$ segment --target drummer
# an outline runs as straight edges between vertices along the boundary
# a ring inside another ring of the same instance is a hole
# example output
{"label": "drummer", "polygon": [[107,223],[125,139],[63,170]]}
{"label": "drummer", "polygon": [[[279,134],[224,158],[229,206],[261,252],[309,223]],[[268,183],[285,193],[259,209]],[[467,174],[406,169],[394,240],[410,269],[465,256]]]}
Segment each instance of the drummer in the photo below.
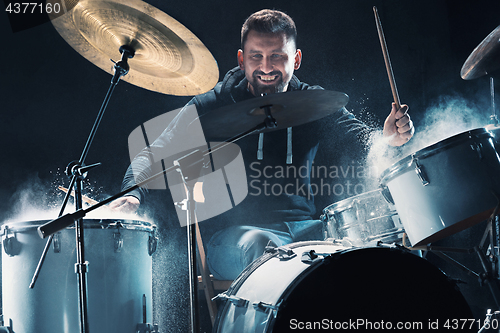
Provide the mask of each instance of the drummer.
{"label": "drummer", "polygon": [[[364,138],[374,130],[357,119],[343,108],[324,119],[287,129],[282,129],[258,135],[251,135],[237,142],[241,150],[246,168],[249,188],[247,197],[234,208],[200,224],[206,246],[208,264],[213,275],[216,279],[233,280],[249,264],[263,254],[267,245],[280,246],[297,241],[323,239],[322,224],[318,219],[313,197],[308,189],[311,185],[311,167],[318,152],[324,154],[335,152],[335,156],[364,150]],[[301,90],[323,89],[300,81],[293,73],[301,67],[302,51],[295,46],[297,33],[294,21],[286,14],[280,11],[264,9],[253,14],[244,22],[241,32],[241,48],[237,53],[238,66],[227,72],[222,82],[218,83],[213,90],[193,98],[187,105],[195,105],[199,114],[261,95]],[[392,108],[384,124],[383,133],[390,146],[402,146],[413,136],[414,128],[407,111],[409,106],[403,105],[398,110],[393,102]],[[111,208],[122,211],[136,211],[147,194],[147,189],[140,188],[111,203]],[[144,151],[134,159],[128,170],[122,185],[125,189],[135,184],[134,174],[141,168],[147,173],[150,152]],[[182,111],[154,143],[157,147],[168,149],[177,131],[182,131]],[[328,134],[328,144],[323,144],[326,138]],[[282,172],[291,170],[300,172]],[[306,112],[316,112],[312,109]]]}

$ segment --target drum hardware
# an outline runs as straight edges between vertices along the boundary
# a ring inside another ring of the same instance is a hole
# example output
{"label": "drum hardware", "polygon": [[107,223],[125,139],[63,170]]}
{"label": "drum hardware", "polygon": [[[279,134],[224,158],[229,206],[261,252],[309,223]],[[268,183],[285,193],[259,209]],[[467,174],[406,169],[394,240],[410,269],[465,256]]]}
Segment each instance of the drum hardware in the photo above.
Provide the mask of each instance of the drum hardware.
{"label": "drum hardware", "polygon": [[490,121],[489,123],[495,126],[499,126],[500,122],[496,114],[495,100],[495,96],[494,81],[493,77],[490,77],[490,91],[491,107],[492,113],[490,116]]}
{"label": "drum hardware", "polygon": [[121,250],[123,246],[123,238],[119,230],[113,233],[114,243],[114,252],[121,252]]}
{"label": "drum hardware", "polygon": [[411,163],[414,164],[415,168],[415,171],[423,186],[427,186],[430,183],[425,174],[423,170],[423,166],[420,165],[418,161],[418,159],[414,154],[410,156],[412,156]]}
{"label": "drum hardware", "polygon": [[340,201],[328,206],[324,209],[320,218],[324,223],[324,228],[325,240],[329,240],[333,239],[339,241],[346,247],[374,245],[375,241],[393,242],[399,240],[403,231],[403,227],[400,221],[393,202],[389,201],[392,197],[389,191],[383,188],[380,188],[375,190],[363,193]]}
{"label": "drum hardware", "polygon": [[314,249],[307,252],[303,252],[301,258],[301,262],[306,263],[310,263],[308,264],[314,263],[317,261],[322,260],[326,257],[332,254],[330,253],[316,253]]}
{"label": "drum hardware", "polygon": [[[226,292],[217,296],[223,303],[218,315],[213,331],[226,333],[275,332],[290,331],[294,322],[320,322],[325,319],[341,323],[353,318],[353,312],[359,318],[370,320],[385,320],[389,321],[393,318],[417,321],[421,318],[428,322],[430,317],[448,318],[473,318],[467,303],[456,287],[439,269],[420,257],[410,254],[407,249],[401,250],[394,246],[387,246],[364,248],[346,248],[330,242],[300,242],[287,245],[296,253],[322,254],[326,256],[312,264],[302,261],[300,256],[284,261],[279,260],[276,253],[263,255],[245,269]],[[385,292],[391,288],[401,289],[409,299],[408,303],[403,307]],[[394,268],[406,272],[402,277],[394,278]],[[335,327],[328,327],[332,330],[341,328]],[[369,272],[376,272],[372,277]]]}
{"label": "drum hardware", "polygon": [[[86,261],[89,261],[88,293],[89,326],[97,332],[135,332],[137,324],[143,322],[141,299],[146,293],[148,308],[152,306],[152,261],[148,244],[157,227],[147,222],[126,220],[84,219],[86,241],[92,245],[85,248]],[[11,257],[4,253],[2,258],[3,307],[5,318],[12,321],[11,328],[14,332],[65,332],[79,325],[77,281],[74,276],[75,251],[73,226],[58,232],[61,252],[48,256],[42,273],[35,289],[26,288],[31,278],[32,270],[36,267],[37,261],[36,253],[42,250],[45,242],[41,240],[37,232],[37,227],[47,221],[31,221],[29,222],[15,222],[4,224],[1,228],[7,228],[10,235],[15,235],[18,245],[19,253]],[[121,252],[114,252],[114,234],[118,229],[124,240]],[[153,316],[148,312],[149,319]]]}
{"label": "drum hardware", "polygon": [[152,255],[152,254],[156,252],[157,248],[158,239],[153,232],[153,234],[149,236],[148,241],[148,253],[151,257]]}
{"label": "drum hardware", "polygon": [[[80,159],[74,166],[76,171],[84,167],[84,161],[111,96],[121,77],[125,76],[129,71],[128,59],[132,59],[137,52],[138,56],[134,63],[138,69],[124,79],[134,84],[155,91],[181,95],[188,95],[204,93],[212,88],[218,79],[218,69],[214,59],[205,47],[192,33],[170,17],[152,6],[138,0],[116,1],[82,1],[71,8],[71,14],[60,16],[54,13],[49,16],[54,26],[61,36],[78,52],[95,64],[113,75],[111,83]],[[84,239],[82,222],[83,214],[72,214],[65,222],[72,220],[76,225],[77,253],[79,278],[80,310],[80,332],[89,332],[86,304],[86,266],[84,258]],[[83,208],[81,174],[72,173],[69,188],[75,187],[75,203],[77,212]],[[46,227],[44,237],[50,236],[47,242],[32,281],[30,288],[34,286],[54,234]],[[121,54],[121,61],[115,62],[112,71],[107,60],[117,55],[116,50]],[[166,52],[169,47],[175,61],[166,57],[156,57],[155,54]],[[70,196],[69,190],[65,197],[58,217],[61,217]],[[51,226],[57,232],[65,227]],[[197,84],[201,80],[204,84]]]}
{"label": "drum hardware", "polygon": [[[192,34],[170,17],[153,7],[136,0],[119,1],[108,1],[89,1],[77,4],[72,10],[72,15],[64,15],[60,17],[51,17],[53,25],[65,40],[82,55],[104,70],[109,71],[108,60],[116,55],[116,48],[120,47],[123,62],[137,54],[131,65],[136,69],[123,79],[142,87],[160,92],[187,95],[199,94],[211,89],[219,78],[214,59],[199,41]],[[76,221],[82,219],[87,212],[100,207],[153,180],[158,176],[174,170],[178,166],[173,166],[148,180],[92,206],[90,210],[78,206],[76,212],[64,215],[38,228],[41,237],[46,237]],[[251,133],[267,130],[270,126],[270,116],[275,116],[274,104],[267,102],[260,110],[265,110],[267,123],[261,123],[259,111],[251,118],[257,119],[257,126],[246,123],[244,129],[252,128],[244,132],[234,129],[229,143]],[[196,305],[196,277],[193,273],[195,259],[194,238],[191,223],[188,228],[188,241],[190,262],[191,302]],[[302,123],[318,119],[343,107],[347,102],[348,97],[341,93],[335,93],[340,101],[338,108],[327,107],[327,111],[312,119],[303,120],[311,104],[306,102],[301,111],[302,117],[293,117],[291,125],[283,122],[287,128],[297,122]],[[151,59],[164,59],[164,57],[154,57],[155,53],[163,53],[166,49],[179,56],[174,58],[183,60],[179,69],[169,63],[157,62]],[[194,202],[189,203],[192,189],[187,188],[189,221],[194,221]],[[326,93],[311,93],[298,96],[302,101],[308,97],[332,94]],[[193,332],[198,325],[195,314],[191,314],[191,325]],[[75,192],[79,197],[76,201],[83,201],[76,188]],[[216,133],[220,132],[225,126],[216,128]],[[231,114],[234,114],[234,106],[231,106]],[[137,11],[141,13],[140,17],[135,16]],[[67,192],[64,205],[69,197]],[[72,180],[70,188],[76,183]],[[197,84],[202,78],[203,84]],[[273,131],[279,127],[272,126]],[[128,73],[128,67],[123,75]],[[112,83],[119,82],[112,79]],[[204,117],[204,121],[211,118]],[[215,148],[220,149],[223,145]]]}
{"label": "drum hardware", "polygon": [[[188,221],[196,221],[194,194],[194,185],[190,185],[183,173],[183,170],[191,170],[196,167],[200,168],[204,166],[204,158],[208,156],[215,151],[220,150],[242,138],[254,133],[258,133],[267,129],[267,125],[264,118],[263,122],[252,128],[212,147],[203,151],[197,149],[181,157],[173,162],[173,165],[141,182],[137,183],[133,186],[114,195],[107,198],[92,206],[85,208],[80,207],[77,211],[63,215],[39,227],[38,230],[40,237],[45,238],[60,230],[66,228],[77,220],[82,219],[88,213],[107,204],[128,193],[168,173],[176,171],[181,174],[182,181],[185,183],[187,195],[186,207],[188,216]],[[192,300],[193,304],[197,304],[197,295],[196,288],[198,281],[195,273],[196,261],[195,256],[196,252],[195,245],[196,244],[195,233],[191,230],[195,223],[189,223],[188,230],[188,239],[191,276],[190,274]],[[193,314],[194,318],[192,318],[193,323],[192,327],[199,327],[196,323],[197,314]],[[267,107],[269,99],[265,97],[254,98],[258,100],[265,98],[266,105]],[[304,96],[311,95],[307,94],[300,94]],[[199,307],[192,307],[193,310]],[[65,196],[70,196],[68,192]],[[77,190],[75,193],[79,195]],[[277,126],[272,129],[277,129]]]}
{"label": "drum hardware", "polygon": [[213,300],[217,300],[228,301],[235,305],[237,307],[246,307],[248,303],[248,300],[238,297],[234,296],[230,296],[225,293],[221,293],[214,297]]}
{"label": "drum hardware", "polygon": [[491,106],[491,113],[489,123],[495,126],[499,126],[500,122],[496,114],[495,101],[494,78],[490,74],[496,71],[500,66],[500,26],[498,26],[475,48],[466,60],[461,69],[460,75],[465,80],[471,80],[481,77],[485,75],[489,75]]}
{"label": "drum hardware", "polygon": [[147,295],[143,294],[142,302],[143,312],[143,322],[138,324],[137,325],[136,329],[136,333],[159,333],[158,326],[157,324],[152,325],[152,324],[147,323],[147,311],[146,300],[146,296]]}
{"label": "drum hardware", "polygon": [[491,312],[491,309],[488,309],[486,315],[483,326],[482,326],[478,332],[479,333],[485,332],[483,331],[492,327],[490,326],[491,322],[493,316],[498,316],[500,313],[500,311]]}
{"label": "drum hardware", "polygon": [[53,241],[53,249],[54,253],[60,253],[61,251],[60,236],[60,232],[58,232],[54,234]]}
{"label": "drum hardware", "polygon": [[[499,260],[500,256],[498,252],[500,248],[499,233],[499,211],[500,203],[495,208],[493,212],[489,218],[482,238],[478,245],[468,249],[462,248],[444,247],[428,245],[411,247],[406,245],[406,233],[403,238],[403,246],[410,250],[420,250],[432,253],[436,255],[444,260],[449,262],[469,275],[476,277],[481,286],[488,285],[489,289],[498,308],[500,308],[500,279]],[[476,254],[484,272],[480,273],[474,271],[448,255],[445,252],[472,254]],[[489,245],[485,250],[485,243],[489,239]]]}
{"label": "drum hardware", "polygon": [[[244,132],[251,128],[261,127],[261,132],[266,132],[284,129],[314,121],[330,115],[343,107],[348,103],[349,98],[345,93],[318,89],[319,90],[304,90],[270,94],[253,98],[210,111],[199,117],[205,136],[211,140],[217,139],[227,141],[232,141],[227,139]],[[270,120],[268,114],[273,115]]]}
{"label": "drum hardware", "polygon": [[[380,177],[380,185],[389,189],[399,217],[413,246],[419,246],[433,242],[463,230],[488,218],[498,202],[492,191],[500,191],[500,182],[494,175],[500,173],[500,167],[494,133],[486,128],[479,128],[461,133],[424,148],[404,158],[384,171]],[[415,166],[414,160],[418,160],[418,167],[421,177],[425,172],[423,183],[418,171],[414,174]]]}
{"label": "drum hardware", "polygon": [[2,243],[3,243],[4,252],[8,255],[11,256],[15,255],[14,250],[14,242],[16,241],[15,236],[15,234],[10,234],[9,236],[9,228],[6,227],[4,230],[3,239]]}
{"label": "drum hardware", "polygon": [[498,26],[477,46],[469,56],[462,67],[460,75],[465,80],[472,80],[492,73],[500,68],[500,26]]}
{"label": "drum hardware", "polygon": [[[288,260],[294,258],[297,254],[293,252],[294,251],[285,245],[285,246],[276,247],[269,244],[265,247],[265,249],[264,253],[270,253],[272,254],[277,253],[278,258],[281,260]],[[271,243],[271,242],[272,241],[268,242]]]}
{"label": "drum hardware", "polygon": [[[74,161],[70,163],[66,169],[66,173],[71,179],[69,188],[74,187],[75,203],[76,211],[83,209],[83,203],[82,194],[83,186],[82,182],[88,171],[101,164],[99,163],[88,166],[84,166],[84,162],[89,150],[114,89],[122,76],[127,74],[129,69],[127,59],[134,56],[133,50],[127,46],[123,46],[119,48],[122,55],[121,60],[114,65],[115,74],[112,79],[111,84],[93,126],[79,161]],[[89,333],[88,324],[87,293],[86,273],[88,264],[85,260],[84,243],[84,231],[82,218],[74,219],[77,248],[77,258],[76,269],[78,276],[79,303],[80,305],[79,310],[81,318],[80,323],[80,332]],[[44,249],[30,285],[30,289],[34,288],[37,279],[49,247],[53,239],[52,233],[51,233]],[[65,196],[59,215],[60,217],[64,211],[70,196],[69,190]]]}
{"label": "drum hardware", "polygon": [[[56,13],[49,14],[52,24],[65,41],[90,62],[108,73],[114,74],[108,59],[118,58],[118,49],[124,44],[134,50],[136,55],[130,62],[132,68],[130,72],[123,80],[139,87],[161,93],[179,96],[190,96],[204,93],[213,88],[218,81],[219,73],[217,64],[212,55],[202,42],[189,30],[179,22],[162,11],[145,2],[138,0],[91,0],[77,3],[68,14],[61,15]],[[60,0],[50,0],[53,4]]]}
{"label": "drum hardware", "polygon": [[267,303],[261,301],[257,303],[253,303],[253,307],[257,310],[266,313],[272,310],[274,315],[278,310],[281,304],[280,303],[275,305]]}

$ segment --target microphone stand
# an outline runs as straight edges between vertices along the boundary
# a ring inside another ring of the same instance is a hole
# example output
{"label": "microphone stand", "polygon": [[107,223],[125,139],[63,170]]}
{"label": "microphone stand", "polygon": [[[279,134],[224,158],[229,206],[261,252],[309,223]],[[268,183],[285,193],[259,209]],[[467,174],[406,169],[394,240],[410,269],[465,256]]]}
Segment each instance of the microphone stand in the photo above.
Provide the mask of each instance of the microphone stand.
{"label": "microphone stand", "polygon": [[[80,158],[77,162],[71,162],[66,169],[66,174],[72,178],[68,187],[70,190],[74,185],[75,193],[75,206],[77,212],[83,210],[82,189],[83,187],[82,182],[86,175],[87,171],[100,164],[95,164],[87,167],[83,165],[87,155],[114,89],[118,83],[121,77],[127,74],[129,70],[127,59],[133,57],[135,53],[134,49],[126,45],[122,45],[119,50],[122,55],[121,60],[114,64],[115,73],[112,78],[110,86],[100,109]],[[88,262],[85,261],[84,240],[83,216],[74,219],[75,224],[76,244],[77,262],[75,265],[75,271],[78,275],[79,305],[80,333],[89,333],[87,306],[87,288],[86,277]],[[37,266],[29,288],[33,289],[37,280],[54,235],[50,233],[50,237],[47,241]],[[72,191],[68,191],[65,196],[58,216],[61,217],[64,211]],[[70,225],[68,225],[56,231],[62,230]]]}
{"label": "microphone stand", "polygon": [[205,157],[218,150],[222,149],[232,143],[251,134],[260,132],[264,130],[277,127],[277,123],[271,114],[271,104],[260,107],[264,109],[266,117],[262,123],[251,129],[235,136],[209,149],[202,151],[197,149],[174,161],[173,165],[154,175],[94,205],[85,209],[81,208],[75,212],[66,214],[44,224],[38,227],[38,232],[41,238],[45,238],[67,227],[77,220],[82,218],[88,213],[107,204],[148,183],[173,171],[179,172],[187,189],[187,195],[186,208],[188,216],[187,234],[188,242],[189,271],[190,283],[190,297],[191,313],[190,318],[191,332],[195,332],[199,329],[198,302],[197,289],[198,283],[196,271],[196,241],[194,228],[196,221],[195,203],[193,189],[186,181],[187,180],[182,171],[196,166],[201,168]]}

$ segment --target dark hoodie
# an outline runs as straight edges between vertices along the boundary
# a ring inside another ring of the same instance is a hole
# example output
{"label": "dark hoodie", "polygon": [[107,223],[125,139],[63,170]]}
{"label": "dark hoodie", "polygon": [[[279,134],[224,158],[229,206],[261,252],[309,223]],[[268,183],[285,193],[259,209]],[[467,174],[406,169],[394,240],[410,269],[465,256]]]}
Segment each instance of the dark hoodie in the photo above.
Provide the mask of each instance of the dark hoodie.
{"label": "dark hoodie", "polygon": [[[290,232],[295,241],[299,228],[289,227],[295,221],[305,221],[317,219],[313,193],[310,189],[311,181],[311,168],[321,142],[325,142],[323,153],[331,154],[326,149],[336,150],[332,156],[341,155],[342,151],[352,151],[352,144],[358,150],[363,139],[371,129],[357,119],[344,108],[325,118],[288,129],[283,129],[261,134],[253,134],[237,141],[243,155],[248,183],[248,195],[242,202],[232,209],[211,219],[211,223],[201,223],[204,227],[212,226],[212,232],[225,227],[235,225],[247,225],[263,227]],[[237,67],[227,73],[223,81],[218,83],[211,91],[193,98],[188,104],[194,104],[200,116],[221,107],[246,100],[254,97],[247,89],[248,82],[243,72]],[[319,89],[324,89],[319,86],[311,86],[298,80],[294,75],[288,86],[288,91]],[[154,144],[161,146],[168,145],[169,140],[164,138],[179,130],[179,124],[171,124]],[[125,189],[136,183],[130,166],[121,188]],[[130,193],[142,202],[148,189],[139,189]],[[134,159],[136,173],[138,160],[149,161],[143,156],[148,152],[143,152]],[[329,161],[331,165],[339,161]],[[148,163],[143,163],[145,170]]]}

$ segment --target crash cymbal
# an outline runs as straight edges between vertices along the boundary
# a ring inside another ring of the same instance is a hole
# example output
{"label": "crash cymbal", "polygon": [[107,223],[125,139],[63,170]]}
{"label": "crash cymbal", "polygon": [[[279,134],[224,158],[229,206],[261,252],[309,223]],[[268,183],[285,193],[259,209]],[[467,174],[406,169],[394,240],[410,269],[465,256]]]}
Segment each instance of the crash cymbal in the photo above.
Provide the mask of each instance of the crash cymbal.
{"label": "crash cymbal", "polygon": [[[212,55],[199,39],[185,27],[173,18],[156,8],[139,0],[64,0],[66,13],[61,15],[53,12],[50,17],[54,26],[61,36],[79,53],[95,65],[109,73],[114,73],[112,60],[117,61],[121,59],[120,47],[125,44],[135,50],[135,56],[128,60],[130,71],[122,79],[130,83],[149,90],[172,95],[187,96],[204,93],[213,88],[219,79],[218,67]],[[48,0],[53,6],[61,0]]]}
{"label": "crash cymbal", "polygon": [[323,90],[304,90],[302,91],[296,91],[270,94],[265,96],[252,98],[244,101],[207,112],[199,117],[205,136],[210,139],[221,139],[225,140],[249,130],[261,124],[265,121],[266,117],[264,106],[270,106],[271,114],[277,123],[277,127],[263,130],[263,132],[267,132],[286,128],[303,124],[317,120],[333,113],[346,105],[349,99],[346,94],[339,92]]}
{"label": "crash cymbal", "polygon": [[499,26],[494,30],[478,45],[467,59],[461,70],[461,77],[466,80],[474,79],[491,73],[499,68],[500,68],[500,26]]}

